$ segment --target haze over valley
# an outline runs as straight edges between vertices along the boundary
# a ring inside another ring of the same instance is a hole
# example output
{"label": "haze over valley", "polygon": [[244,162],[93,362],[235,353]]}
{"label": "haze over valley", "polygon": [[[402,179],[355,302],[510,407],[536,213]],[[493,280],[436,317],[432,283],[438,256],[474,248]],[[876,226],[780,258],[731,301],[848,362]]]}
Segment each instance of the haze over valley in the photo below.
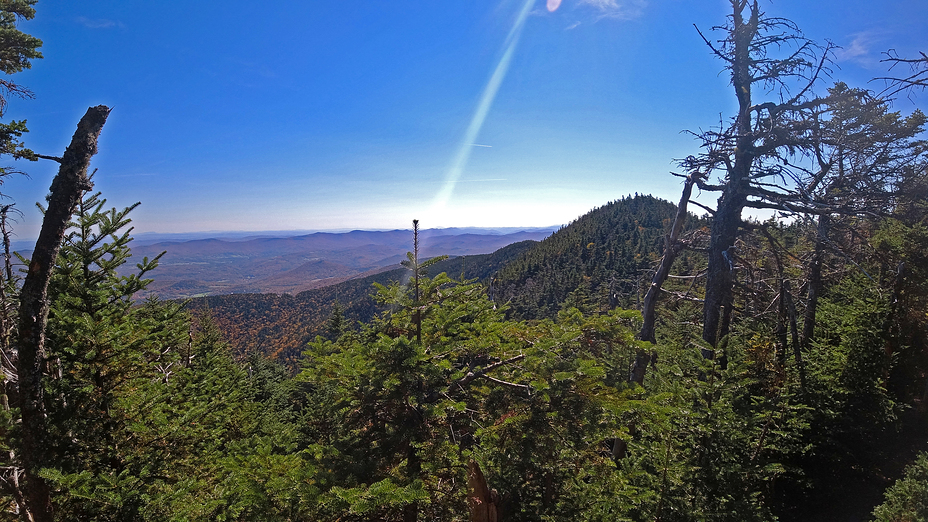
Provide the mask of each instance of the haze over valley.
{"label": "haze over valley", "polygon": [[[411,249],[412,233],[409,229],[389,231],[355,231],[343,233],[319,232],[307,235],[286,237],[243,239],[235,241],[212,238],[179,242],[162,242],[141,245],[133,249],[134,258],[153,257],[165,251],[157,269],[149,275],[154,280],[146,292],[170,299],[207,295],[238,293],[295,293],[332,284],[387,269],[395,269]],[[422,254],[426,256],[487,254],[514,242],[545,239],[556,227],[511,232],[482,229],[451,229],[423,230],[422,235]]]}

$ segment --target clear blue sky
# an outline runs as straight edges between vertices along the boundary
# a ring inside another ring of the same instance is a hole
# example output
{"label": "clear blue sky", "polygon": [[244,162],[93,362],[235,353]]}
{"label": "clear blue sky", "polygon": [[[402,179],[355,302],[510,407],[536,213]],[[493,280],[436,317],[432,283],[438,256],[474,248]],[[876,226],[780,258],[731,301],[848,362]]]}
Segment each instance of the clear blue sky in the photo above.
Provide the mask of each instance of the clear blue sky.
{"label": "clear blue sky", "polygon": [[[730,115],[735,103],[721,64],[702,43],[692,24],[706,31],[727,15],[725,0],[364,0],[252,2],[239,1],[39,0],[36,18],[19,26],[44,41],[44,59],[12,78],[35,91],[35,100],[14,100],[4,120],[26,118],[31,129],[27,143],[42,154],[61,155],[86,107],[102,103],[113,107],[95,162],[97,186],[115,207],[142,201],[134,216],[137,231],[173,232],[241,230],[404,228],[416,217],[427,227],[472,226],[540,226],[566,223],[594,207],[637,191],[677,200],[680,181],[669,175],[676,159],[697,152],[697,143],[683,131],[709,127]],[[880,54],[892,47],[908,57],[928,48],[928,3],[924,0],[761,0],[768,14],[794,19],[809,38],[841,44],[833,77],[858,87],[886,71]],[[41,221],[33,203],[43,199],[57,166],[47,161],[20,165],[32,178],[10,178],[1,188],[25,213],[17,232],[21,239],[35,234]],[[905,112],[928,106],[928,92],[913,101],[900,100],[895,107]]]}

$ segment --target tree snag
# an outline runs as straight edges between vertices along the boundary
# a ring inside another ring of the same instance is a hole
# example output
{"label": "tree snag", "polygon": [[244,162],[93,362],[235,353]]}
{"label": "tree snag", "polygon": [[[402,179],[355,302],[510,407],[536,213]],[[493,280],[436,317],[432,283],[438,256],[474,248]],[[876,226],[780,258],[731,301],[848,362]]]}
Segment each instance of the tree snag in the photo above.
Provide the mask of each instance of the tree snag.
{"label": "tree snag", "polygon": [[498,522],[499,497],[496,491],[489,488],[486,479],[479,466],[475,461],[471,460],[468,464],[468,503],[470,510],[470,522]]}
{"label": "tree snag", "polygon": [[[820,46],[804,37],[792,21],[762,14],[757,0],[728,0],[732,10],[726,25],[713,28],[722,31],[723,38],[714,43],[699,33],[712,52],[724,62],[738,105],[738,111],[727,125],[695,134],[702,143],[702,153],[681,160],[681,166],[690,173],[700,173],[695,184],[700,190],[721,193],[712,217],[703,313],[703,337],[707,347],[702,350],[704,358],[713,359],[719,341],[728,334],[734,308],[733,288],[737,266],[736,242],[744,227],[742,211],[747,208],[779,210],[794,215],[807,211],[816,211],[807,196],[793,171],[795,162],[812,148],[816,115],[827,105],[828,99],[814,96],[812,89],[823,72],[827,72],[832,45]],[[754,103],[755,88],[775,98],[776,102]]]}
{"label": "tree snag", "polygon": [[37,474],[47,464],[44,459],[47,431],[43,398],[43,375],[45,371],[45,332],[49,310],[48,287],[63,238],[75,207],[84,192],[93,187],[86,173],[91,159],[97,151],[98,137],[110,111],[108,107],[101,105],[89,108],[78,124],[76,132],[60,161],[59,171],[51,184],[47,209],[20,296],[18,369],[22,422],[22,444],[20,456],[24,471],[24,498],[28,518],[34,522],[49,522],[53,520],[50,486]]}
{"label": "tree snag", "polygon": [[695,182],[695,173],[686,177],[682,194],[671,230],[665,238],[664,253],[660,264],[652,279],[652,282],[644,299],[642,311],[643,321],[639,336],[640,340],[655,343],[655,315],[656,301],[663,284],[667,280],[672,265],[683,246],[679,241],[679,237],[682,232],[687,216],[687,207],[692,193],[692,189]]}

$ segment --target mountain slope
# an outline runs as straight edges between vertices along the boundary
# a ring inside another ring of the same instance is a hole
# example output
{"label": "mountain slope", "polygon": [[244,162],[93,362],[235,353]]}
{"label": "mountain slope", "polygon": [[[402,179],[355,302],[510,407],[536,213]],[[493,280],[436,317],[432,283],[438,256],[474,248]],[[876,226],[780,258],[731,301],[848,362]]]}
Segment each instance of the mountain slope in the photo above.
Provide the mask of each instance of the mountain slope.
{"label": "mountain slope", "polygon": [[[590,212],[553,234],[500,269],[491,287],[494,299],[510,303],[510,314],[515,318],[534,319],[554,316],[573,292],[574,303],[595,310],[604,310],[616,307],[635,308],[641,293],[640,287],[659,261],[663,248],[664,237],[674,217],[676,205],[649,195],[636,195],[611,202]],[[702,225],[697,218],[688,221],[690,229]],[[686,261],[687,253],[681,256]]]}

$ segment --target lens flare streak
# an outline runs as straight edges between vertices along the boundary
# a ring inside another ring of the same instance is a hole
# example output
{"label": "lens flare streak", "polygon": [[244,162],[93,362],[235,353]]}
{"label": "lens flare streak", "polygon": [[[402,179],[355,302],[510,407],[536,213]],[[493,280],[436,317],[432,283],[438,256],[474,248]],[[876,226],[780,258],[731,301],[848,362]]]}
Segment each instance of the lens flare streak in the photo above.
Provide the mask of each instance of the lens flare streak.
{"label": "lens flare streak", "polygon": [[440,212],[446,205],[453,193],[456,184],[461,178],[480,131],[490,110],[499,88],[507,73],[520,36],[526,20],[536,0],[526,0],[517,17],[515,22],[504,43],[504,51],[493,73],[483,91],[470,123],[445,177],[445,183],[434,199],[432,204],[431,213]]}

